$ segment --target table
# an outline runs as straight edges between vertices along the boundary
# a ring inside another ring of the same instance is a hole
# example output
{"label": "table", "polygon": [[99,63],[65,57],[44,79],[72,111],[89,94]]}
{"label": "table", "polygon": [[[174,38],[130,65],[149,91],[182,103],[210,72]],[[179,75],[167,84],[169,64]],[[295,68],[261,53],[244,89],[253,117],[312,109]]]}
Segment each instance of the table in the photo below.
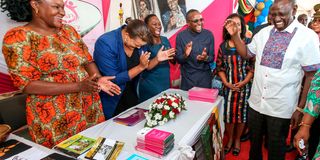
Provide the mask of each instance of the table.
{"label": "table", "polygon": [[[171,120],[162,126],[158,126],[154,128],[168,131],[174,133],[175,137],[175,144],[173,150],[166,156],[161,159],[173,160],[175,156],[182,154],[178,150],[179,146],[187,145],[188,146],[192,146],[198,138],[199,134],[214,108],[218,106],[219,115],[219,119],[221,126],[221,133],[224,133],[223,112],[223,106],[224,100],[220,95],[214,103],[195,101],[188,100],[187,92],[177,89],[169,89],[163,92],[170,93],[177,93],[181,95],[186,101],[186,106],[187,110],[180,113],[175,120]],[[124,142],[125,144],[123,149],[121,153],[118,158],[122,160],[127,158],[134,153],[142,156],[152,160],[157,158],[142,153],[135,150],[134,148],[136,144],[136,133],[144,127],[145,120],[133,126],[127,126],[116,123],[111,119],[92,127],[80,132],[80,134],[93,138],[104,137]],[[42,151],[43,155],[53,153],[58,151],[49,149],[30,141],[12,134],[10,134],[9,139],[15,139],[25,143],[34,147]],[[134,107],[143,108],[147,108],[157,97],[164,93],[160,93],[160,94]]]}
{"label": "table", "polygon": [[[175,155],[179,154],[178,147],[184,145],[192,146],[194,144],[196,139],[202,128],[211,114],[214,107],[218,107],[220,124],[221,124],[221,132],[224,133],[223,112],[223,97],[218,97],[215,103],[202,102],[198,101],[192,101],[188,99],[188,96],[186,91],[175,89],[169,89],[163,92],[170,93],[177,93],[181,95],[186,101],[186,106],[187,110],[180,113],[175,120],[171,120],[162,126],[157,126],[155,128],[167,131],[174,133],[175,137],[175,145],[173,149],[167,156],[163,157],[163,159],[168,159],[172,160]],[[120,155],[118,159],[125,159],[134,153],[150,159],[158,159],[156,158],[139,152],[134,149],[136,142],[137,132],[144,127],[145,120],[133,126],[127,126],[113,122],[113,119],[108,120],[108,121],[101,123],[86,130],[79,133],[89,137],[96,138],[100,136],[120,141],[125,142],[124,148]],[[164,93],[160,93],[160,94],[134,107],[143,108],[147,108],[157,97]]]}

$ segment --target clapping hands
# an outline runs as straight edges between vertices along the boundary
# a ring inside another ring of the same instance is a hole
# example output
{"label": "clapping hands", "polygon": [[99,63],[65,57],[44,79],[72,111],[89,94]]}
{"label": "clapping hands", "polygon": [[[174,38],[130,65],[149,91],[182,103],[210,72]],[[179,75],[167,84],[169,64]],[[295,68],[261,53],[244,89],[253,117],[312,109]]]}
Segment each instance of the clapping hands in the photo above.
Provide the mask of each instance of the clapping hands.
{"label": "clapping hands", "polygon": [[144,69],[146,69],[148,66],[149,62],[150,52],[145,51],[147,52],[145,52],[143,51],[140,57],[140,61],[139,66],[143,68]]}
{"label": "clapping hands", "polygon": [[208,49],[204,48],[201,54],[202,55],[199,55],[196,57],[198,61],[207,61],[208,59],[207,50]]}
{"label": "clapping hands", "polygon": [[78,83],[78,90],[81,92],[97,92],[101,89],[99,89],[99,86],[96,82],[97,79],[97,75],[95,74],[91,76]]}
{"label": "clapping hands", "polygon": [[170,60],[174,58],[175,54],[175,48],[171,48],[166,50],[164,50],[164,46],[162,46],[158,52],[157,55],[157,60],[160,62],[167,60]]}
{"label": "clapping hands", "polygon": [[110,81],[116,77],[114,76],[103,76],[105,77],[100,77],[97,82],[97,83],[99,86],[101,90],[105,92],[111,96],[114,96],[114,94],[119,95],[120,95],[121,91],[120,87],[112,82]]}
{"label": "clapping hands", "polygon": [[191,40],[190,42],[186,44],[185,48],[185,52],[184,56],[185,58],[189,57],[190,53],[191,53],[192,47],[193,42]]}
{"label": "clapping hands", "polygon": [[78,88],[79,86],[79,91],[88,92],[98,92],[101,90],[112,96],[114,96],[114,94],[118,95],[122,92],[121,91],[120,87],[112,82],[110,81],[116,77],[114,76],[106,76],[98,78],[96,74],[93,75],[80,82],[79,83]]}

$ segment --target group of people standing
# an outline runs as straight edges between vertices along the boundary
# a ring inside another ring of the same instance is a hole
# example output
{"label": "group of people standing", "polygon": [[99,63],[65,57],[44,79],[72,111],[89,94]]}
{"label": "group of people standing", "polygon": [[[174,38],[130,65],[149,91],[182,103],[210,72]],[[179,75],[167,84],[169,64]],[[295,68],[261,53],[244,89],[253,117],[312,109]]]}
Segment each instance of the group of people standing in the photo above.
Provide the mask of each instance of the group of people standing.
{"label": "group of people standing", "polygon": [[[212,32],[203,28],[204,19],[199,11],[192,9],[186,13],[186,20],[188,28],[178,33],[176,40],[176,49],[172,48],[167,38],[160,35],[162,29],[160,21],[156,15],[152,14],[145,15],[144,21],[138,20],[133,20],[117,29],[104,34],[97,40],[92,58],[80,36],[71,26],[62,23],[62,19],[65,14],[63,0],[30,0],[13,3],[9,0],[1,0],[1,8],[7,11],[12,20],[29,22],[26,25],[14,28],[8,31],[4,38],[2,50],[11,76],[15,86],[19,87],[22,91],[28,94],[27,103],[27,121],[31,137],[37,143],[50,147],[87,128],[113,117],[127,109],[165,90],[170,87],[169,72],[169,63],[181,63],[181,90],[188,90],[194,86],[207,88],[211,88],[212,69],[210,64],[214,62],[214,37]],[[217,66],[216,70],[223,83],[223,95],[225,99],[225,116],[226,128],[229,138],[225,148],[228,153],[233,148],[232,153],[237,156],[240,152],[240,136],[246,122],[251,134],[250,160],[262,160],[262,137],[265,131],[268,137],[269,159],[285,159],[285,142],[291,121],[292,127],[297,127],[300,121],[300,130],[296,136],[297,140],[303,139],[307,140],[306,132],[319,112],[319,71],[312,82],[311,88],[307,97],[313,75],[320,67],[319,37],[311,30],[301,24],[294,18],[297,8],[294,0],[275,0],[270,10],[270,20],[273,25],[268,26],[260,31],[253,37],[251,42],[245,37],[246,29],[244,19],[238,13],[227,16],[223,31],[223,41],[218,50]],[[300,111],[303,107],[307,113],[302,120],[298,120],[304,115]],[[302,77],[306,77],[301,91]]]}
{"label": "group of people standing", "polygon": [[[96,42],[93,57],[89,53],[86,45],[74,28],[63,23],[62,19],[65,15],[63,0],[39,0],[17,1],[13,4],[11,0],[1,0],[1,7],[12,20],[27,22],[27,24],[9,30],[4,37],[2,51],[14,84],[25,93],[28,94],[26,103],[27,124],[32,140],[47,147],[52,147],[56,144],[81,131],[115,116],[125,110],[165,90],[170,87],[169,70],[169,63],[176,63],[174,59],[196,67],[192,72],[206,76],[200,80],[207,84],[202,87],[210,87],[211,73],[208,64],[213,61],[213,35],[207,29],[200,38],[194,40],[193,44],[188,42],[188,53],[184,55],[184,46],[180,46],[177,50],[171,47],[167,38],[160,35],[162,29],[161,24],[157,16],[153,14],[147,15],[144,20],[133,20],[117,29],[102,35]],[[202,27],[203,19],[197,10],[193,10],[188,13],[188,17],[193,25],[184,35],[189,41],[198,33],[202,33]],[[198,86],[199,77],[194,81],[195,77],[186,76],[191,79],[181,81],[187,87]],[[210,33],[210,38],[205,37],[205,33]]]}

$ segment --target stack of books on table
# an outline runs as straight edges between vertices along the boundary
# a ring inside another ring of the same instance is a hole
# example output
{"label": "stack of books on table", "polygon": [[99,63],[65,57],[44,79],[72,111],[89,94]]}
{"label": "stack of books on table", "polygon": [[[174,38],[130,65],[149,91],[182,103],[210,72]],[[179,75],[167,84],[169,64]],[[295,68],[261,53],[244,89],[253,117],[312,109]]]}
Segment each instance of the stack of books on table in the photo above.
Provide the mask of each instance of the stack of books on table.
{"label": "stack of books on table", "polygon": [[216,100],[218,96],[219,91],[218,90],[218,89],[201,88],[199,87],[194,87],[192,88],[188,91],[188,95],[190,100],[194,100],[208,102],[214,103]]}
{"label": "stack of books on table", "polygon": [[173,149],[174,145],[174,134],[169,132],[152,128],[144,128],[138,132],[137,135],[137,143],[136,150],[140,151],[140,152],[148,154],[155,157],[160,158],[166,155]]}

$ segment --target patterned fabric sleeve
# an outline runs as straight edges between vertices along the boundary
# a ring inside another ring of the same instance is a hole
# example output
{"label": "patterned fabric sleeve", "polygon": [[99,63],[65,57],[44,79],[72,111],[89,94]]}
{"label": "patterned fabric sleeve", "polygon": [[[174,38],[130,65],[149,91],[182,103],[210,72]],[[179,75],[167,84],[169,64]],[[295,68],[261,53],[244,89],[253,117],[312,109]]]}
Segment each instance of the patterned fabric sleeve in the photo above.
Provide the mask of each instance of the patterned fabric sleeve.
{"label": "patterned fabric sleeve", "polygon": [[37,53],[33,52],[31,48],[30,42],[28,42],[27,33],[22,29],[18,27],[7,32],[5,36],[4,37],[2,50],[11,78],[13,81],[14,85],[20,89],[21,90],[23,90],[26,85],[31,81],[35,80],[39,80],[41,76],[41,72],[39,70],[36,66],[37,62],[36,61]]}
{"label": "patterned fabric sleeve", "polygon": [[220,47],[218,51],[218,54],[216,64],[217,65],[216,70],[218,72],[225,72],[226,70],[224,63],[222,50],[221,46],[223,45],[220,45]]}
{"label": "patterned fabric sleeve", "polygon": [[312,79],[311,84],[307,98],[307,105],[304,110],[304,111],[312,116],[317,118],[319,116],[320,110],[320,70],[318,70],[316,74],[314,76],[313,81]]}
{"label": "patterned fabric sleeve", "polygon": [[90,53],[89,52],[87,45],[86,45],[81,37],[81,36],[73,27],[69,25],[65,25],[66,27],[67,33],[68,31],[75,37],[72,37],[76,39],[74,40],[78,43],[78,47],[83,51],[81,53],[85,56],[87,57],[88,63],[93,61],[93,59]]}

